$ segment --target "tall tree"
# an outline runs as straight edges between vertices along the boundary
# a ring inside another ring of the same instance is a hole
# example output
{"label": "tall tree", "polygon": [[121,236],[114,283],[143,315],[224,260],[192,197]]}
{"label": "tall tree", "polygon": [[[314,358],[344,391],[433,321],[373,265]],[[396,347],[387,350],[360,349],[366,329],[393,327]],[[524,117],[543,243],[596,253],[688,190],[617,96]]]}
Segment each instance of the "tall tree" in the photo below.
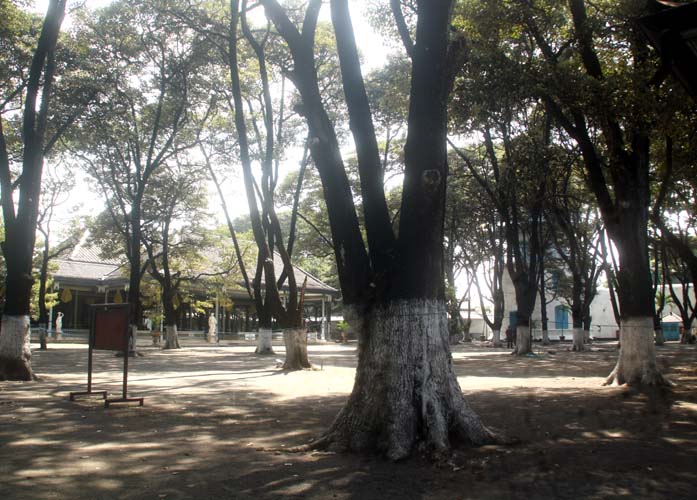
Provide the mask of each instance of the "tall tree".
{"label": "tall tree", "polygon": [[68,169],[48,169],[48,174],[42,184],[41,201],[37,223],[37,230],[43,238],[43,243],[39,260],[38,321],[40,329],[40,344],[42,350],[46,349],[46,340],[49,318],[46,304],[47,286],[49,279],[49,266],[51,261],[72,250],[78,243],[82,229],[80,225],[72,226],[69,234],[64,234],[64,240],[58,245],[51,247],[51,237],[53,229],[55,212],[60,205],[65,203],[70,192],[74,186],[74,174]]}
{"label": "tall tree", "polygon": [[[539,50],[548,79],[542,93],[548,109],[566,133],[576,141],[581,151],[589,186],[595,196],[606,228],[618,251],[618,296],[621,315],[621,350],[616,366],[606,383],[659,385],[665,383],[655,361],[653,318],[655,308],[649,261],[647,232],[650,201],[651,133],[651,116],[655,108],[656,96],[649,87],[650,76],[647,71],[648,53],[647,46],[632,19],[645,12],[646,2],[633,0],[620,1],[614,9],[602,9],[592,5],[590,16],[585,0],[569,0],[566,18],[571,36],[567,44],[552,37],[553,30],[559,29],[554,17],[548,17],[542,22],[531,8],[524,10],[523,24]],[[619,48],[624,52],[623,63],[617,65],[610,59],[602,59],[603,51]],[[600,17],[612,16],[614,22],[598,22]],[[570,92],[569,82],[579,85]]]}
{"label": "tall tree", "polygon": [[[2,113],[6,112],[8,103],[22,103],[21,133],[21,151],[16,156],[10,153],[4,125],[5,117],[0,115],[0,187],[5,233],[2,249],[7,268],[5,281],[6,297],[0,333],[0,380],[30,380],[33,376],[30,359],[31,355],[29,346],[30,330],[29,316],[33,281],[32,276],[32,264],[44,158],[50,148],[55,142],[53,135],[61,133],[60,127],[54,134],[49,133],[49,113],[56,75],[56,48],[67,0],[51,0],[31,60],[28,77],[17,82],[14,88],[3,88]],[[12,169],[16,157],[21,163],[21,170],[18,176],[13,176]],[[20,194],[15,200],[15,191]]]}
{"label": "tall tree", "polygon": [[76,153],[105,196],[108,210],[124,241],[129,265],[128,301],[131,306],[131,329],[135,330],[141,320],[140,283],[146,268],[142,258],[143,201],[150,182],[157,171],[178,155],[195,145],[194,134],[189,128],[188,112],[201,102],[201,76],[208,61],[206,44],[185,26],[157,11],[158,2],[143,0],[133,5],[128,2],[117,2],[98,12],[92,28],[103,59],[111,63],[112,72],[104,90],[107,97],[91,109],[83,122],[76,143]]}
{"label": "tall tree", "polygon": [[578,177],[578,168],[570,168],[562,163],[561,168],[553,177],[557,180],[551,184],[552,193],[546,206],[546,213],[552,229],[554,246],[557,253],[571,273],[572,286],[568,294],[563,294],[571,309],[573,334],[572,350],[583,351],[586,338],[590,336],[590,306],[597,293],[597,281],[603,269],[599,257],[600,252],[598,240],[601,236],[601,221],[596,217],[597,210],[587,190],[583,189],[583,183]]}
{"label": "tall tree", "polygon": [[207,205],[206,193],[202,189],[204,176],[201,168],[196,168],[185,162],[176,161],[171,165],[165,165],[154,175],[145,196],[143,228],[143,241],[148,257],[147,267],[150,274],[160,285],[162,306],[164,314],[165,340],[164,349],[180,349],[176,324],[177,320],[176,308],[179,303],[177,295],[183,281],[199,278],[204,274],[212,275],[212,270],[202,271],[194,275],[185,272],[181,264],[181,260],[187,260],[192,268],[201,258],[201,254],[207,246],[202,228],[205,218],[203,211]]}
{"label": "tall tree", "polygon": [[406,44],[412,60],[407,139],[404,151],[404,179],[398,233],[393,231],[383,186],[380,155],[365,90],[347,0],[334,0],[330,2],[346,102],[357,153],[367,248],[363,240],[335,130],[322,103],[314,62],[313,41],[321,0],[310,0],[299,28],[276,0],[261,0],[267,14],[287,44],[294,63],[289,76],[302,97],[302,110],[310,131],[310,150],[322,181],[346,316],[353,316],[359,338],[359,359],[353,392],[332,425],[314,446],[356,451],[377,450],[396,460],[407,456],[419,445],[435,453],[446,452],[456,442],[483,444],[494,439],[465,401],[450,364],[444,285],[443,254],[443,229],[447,174],[446,133],[447,106],[455,69],[459,67],[465,50],[461,39],[450,37],[451,0],[418,0],[414,42],[409,38]]}

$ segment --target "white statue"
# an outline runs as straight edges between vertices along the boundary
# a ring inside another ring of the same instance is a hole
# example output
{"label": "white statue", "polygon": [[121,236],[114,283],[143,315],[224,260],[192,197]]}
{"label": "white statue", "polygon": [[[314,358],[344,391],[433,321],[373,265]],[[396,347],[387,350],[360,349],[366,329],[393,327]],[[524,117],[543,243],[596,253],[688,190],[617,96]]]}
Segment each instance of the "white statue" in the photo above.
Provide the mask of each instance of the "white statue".
{"label": "white statue", "polygon": [[62,324],[64,313],[62,312],[58,312],[57,315],[55,323],[56,329],[55,336],[56,340],[61,340],[62,338]]}
{"label": "white statue", "polygon": [[208,343],[212,343],[216,341],[217,327],[217,320],[214,313],[211,313],[208,323],[209,328],[208,331]]}

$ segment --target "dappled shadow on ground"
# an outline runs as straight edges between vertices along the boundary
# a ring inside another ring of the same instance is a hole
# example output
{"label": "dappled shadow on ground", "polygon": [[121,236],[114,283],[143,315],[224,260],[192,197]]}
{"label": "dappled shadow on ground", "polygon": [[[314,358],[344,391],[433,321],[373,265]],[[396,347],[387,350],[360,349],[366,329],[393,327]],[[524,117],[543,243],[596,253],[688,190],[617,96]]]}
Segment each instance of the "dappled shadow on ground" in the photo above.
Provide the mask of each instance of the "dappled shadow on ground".
{"label": "dappled shadow on ground", "polygon": [[[436,465],[419,456],[397,465],[375,457],[307,452],[286,454],[282,449],[305,444],[328,426],[344,402],[352,383],[356,347],[325,346],[311,350],[311,358],[323,370],[288,373],[276,369],[276,357],[256,357],[242,348],[189,348],[179,351],[144,350],[145,357],[131,358],[131,390],[146,397],[145,406],[104,409],[99,399],[68,402],[68,392],[85,388],[86,354],[84,347],[35,353],[34,365],[43,380],[35,383],[0,383],[0,473],[4,498],[126,499],[155,498],[310,498],[381,499],[526,498],[691,497],[693,492],[693,458],[697,452],[696,350],[691,346],[672,346],[659,352],[659,361],[677,385],[671,394],[632,394],[624,388],[574,387],[575,380],[604,376],[615,360],[605,352],[553,354],[532,358],[515,358],[457,346],[453,361],[471,406],[497,431],[520,440],[518,445],[460,448],[452,458]],[[106,387],[118,393],[123,360],[110,353],[97,353],[95,360],[95,388]]]}

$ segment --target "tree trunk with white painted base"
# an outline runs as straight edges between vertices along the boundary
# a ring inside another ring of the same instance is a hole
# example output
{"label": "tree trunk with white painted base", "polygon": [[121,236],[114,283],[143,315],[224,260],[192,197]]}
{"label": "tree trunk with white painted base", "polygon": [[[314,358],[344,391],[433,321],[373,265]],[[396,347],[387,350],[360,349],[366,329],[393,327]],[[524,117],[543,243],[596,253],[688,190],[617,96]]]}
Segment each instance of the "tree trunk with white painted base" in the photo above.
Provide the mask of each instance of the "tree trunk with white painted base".
{"label": "tree trunk with white painted base", "polygon": [[655,340],[655,345],[660,346],[664,345],[665,343],[665,337],[663,333],[663,329],[659,327],[660,328],[658,328],[654,330]]}
{"label": "tree trunk with white painted base", "polygon": [[178,332],[176,324],[174,325],[165,325],[165,343],[162,349],[179,349],[181,348],[178,337]]}
{"label": "tree trunk with white painted base", "polygon": [[256,354],[269,355],[274,354],[272,343],[272,330],[269,328],[259,328],[257,339],[257,346],[255,352]]}
{"label": "tree trunk with white painted base", "polygon": [[3,315],[0,339],[0,365],[3,369],[0,372],[0,380],[32,380],[33,374],[31,367],[30,328],[30,321],[29,316],[15,316]]}
{"label": "tree trunk with white painted base", "polygon": [[573,340],[572,345],[572,350],[580,352],[585,350],[584,341],[584,332],[582,328],[578,328],[574,327],[572,330],[572,336]]}
{"label": "tree trunk with white painted base", "polygon": [[299,328],[295,329],[285,329],[283,333],[284,341],[286,352],[286,356],[283,369],[292,370],[311,369],[312,365],[309,360],[307,349],[307,330],[304,328]]}
{"label": "tree trunk with white painted base", "polygon": [[542,331],[542,345],[550,345],[549,332],[547,328],[543,328]]}
{"label": "tree trunk with white painted base", "polygon": [[493,330],[492,337],[492,342],[491,340],[492,347],[499,348],[497,347],[502,347],[501,337],[500,334],[500,330]]}
{"label": "tree trunk with white painted base", "polygon": [[516,342],[514,350],[511,354],[518,355],[524,355],[532,352],[532,340],[531,333],[529,325],[521,324],[516,325]]}
{"label": "tree trunk with white painted base", "polygon": [[670,385],[659,371],[656,365],[653,322],[652,316],[622,319],[620,331],[620,351],[618,361],[614,369],[607,379],[604,385],[638,385],[657,386]]}
{"label": "tree trunk with white painted base", "polygon": [[447,317],[444,301],[411,299],[398,301],[374,309],[364,323],[364,330],[360,332],[359,359],[354,387],[350,398],[329,429],[314,445],[319,448],[341,451],[372,451],[382,453],[392,460],[403,459],[416,450],[432,453],[446,452],[456,443],[483,445],[494,441],[494,436],[482,423],[466,402],[454,373],[448,343]]}

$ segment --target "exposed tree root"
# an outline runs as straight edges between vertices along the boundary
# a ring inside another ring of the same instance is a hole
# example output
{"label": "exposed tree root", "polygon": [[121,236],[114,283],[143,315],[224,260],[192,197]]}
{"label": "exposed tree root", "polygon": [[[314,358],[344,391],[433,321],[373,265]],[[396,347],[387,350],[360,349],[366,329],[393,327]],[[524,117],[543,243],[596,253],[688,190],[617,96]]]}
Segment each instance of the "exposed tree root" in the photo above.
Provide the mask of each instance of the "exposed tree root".
{"label": "exposed tree root", "polygon": [[24,359],[20,359],[0,358],[0,381],[28,381],[37,380],[29,364],[26,363]]}
{"label": "exposed tree root", "polygon": [[360,345],[359,360],[354,388],[350,398],[327,432],[310,445],[315,449],[342,452],[366,452],[379,453],[394,461],[405,459],[417,451],[436,457],[449,454],[454,446],[461,444],[480,445],[499,443],[499,438],[485,426],[465,401],[452,369],[448,342],[447,321],[444,304],[434,301],[411,300],[392,303],[382,309],[374,310],[365,324],[368,330],[362,338],[367,339]]}

